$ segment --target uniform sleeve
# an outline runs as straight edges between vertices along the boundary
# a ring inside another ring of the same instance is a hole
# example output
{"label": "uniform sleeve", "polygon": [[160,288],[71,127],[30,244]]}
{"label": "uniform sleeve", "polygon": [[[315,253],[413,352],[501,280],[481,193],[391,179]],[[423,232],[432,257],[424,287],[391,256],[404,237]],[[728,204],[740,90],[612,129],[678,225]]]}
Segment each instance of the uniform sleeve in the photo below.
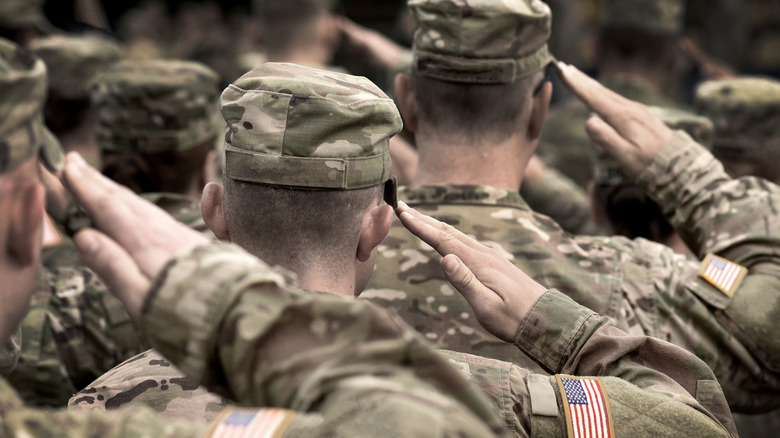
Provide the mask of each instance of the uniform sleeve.
{"label": "uniform sleeve", "polygon": [[[685,414],[673,421],[700,422],[721,431],[721,435],[736,434],[736,430],[725,398],[711,370],[692,353],[659,339],[646,336],[629,335],[611,325],[609,318],[602,317],[555,290],[550,290],[539,299],[523,321],[513,342],[551,374],[575,376],[598,376],[608,399],[612,388],[623,397],[623,403],[635,399],[638,407],[650,400],[662,401],[663,405],[673,410],[675,405]],[[563,391],[558,391],[558,404],[564,397]],[[651,421],[654,415],[649,410],[646,420]],[[614,379],[624,381],[633,386],[626,386]]]}
{"label": "uniform sleeve", "polygon": [[246,405],[283,408],[322,415],[317,433],[373,434],[385,432],[406,436],[484,436],[503,433],[503,425],[490,404],[479,391],[471,386],[442,358],[399,319],[368,303],[294,290],[286,277],[234,246],[218,244],[199,248],[174,259],[159,277],[145,305],[142,326],[152,345],[191,378],[211,390]]}
{"label": "uniform sleeve", "polygon": [[537,212],[550,217],[569,233],[581,235],[592,235],[603,234],[603,230],[593,221],[591,213],[589,200],[586,192],[571,179],[554,168],[550,167],[544,173],[541,178],[532,185],[523,184],[520,189],[520,193],[531,209]]}
{"label": "uniform sleeve", "polygon": [[666,280],[680,284],[680,289],[665,290],[663,283],[655,285],[661,298],[683,315],[690,306],[678,297],[692,292],[709,308],[709,314],[700,316],[697,325],[716,325],[723,328],[724,333],[713,337],[713,343],[698,342],[682,324],[666,327],[672,342],[688,342],[684,346],[706,360],[718,375],[729,374],[722,381],[733,408],[750,410],[780,405],[780,338],[773,335],[780,313],[780,255],[780,188],[771,182],[755,177],[731,178],[726,175],[720,162],[683,132],[678,132],[640,175],[637,182],[663,208],[664,213],[700,260],[712,253],[747,269],[747,274],[730,297],[698,273],[707,267],[700,262],[683,263]]}
{"label": "uniform sleeve", "polygon": [[102,411],[88,412],[70,412],[63,410],[37,409],[26,407],[16,393],[5,380],[0,379],[0,435],[5,436],[38,438],[77,437],[114,438],[136,438],[141,436],[154,437],[201,437],[205,434],[207,426],[205,423],[175,423],[158,418],[150,409],[139,407],[109,412]]}

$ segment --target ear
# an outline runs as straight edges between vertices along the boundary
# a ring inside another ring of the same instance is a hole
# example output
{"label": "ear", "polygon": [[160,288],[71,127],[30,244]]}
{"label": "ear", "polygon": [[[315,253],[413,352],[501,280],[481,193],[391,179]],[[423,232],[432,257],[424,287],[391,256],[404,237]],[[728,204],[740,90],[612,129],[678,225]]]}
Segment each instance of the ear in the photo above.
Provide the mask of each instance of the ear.
{"label": "ear", "polygon": [[361,263],[369,260],[374,249],[382,242],[389,232],[392,221],[393,211],[389,205],[384,204],[371,207],[364,213],[358,243],[356,257]]}
{"label": "ear", "polygon": [[416,132],[418,127],[418,123],[416,111],[415,96],[411,86],[411,81],[409,75],[404,73],[400,73],[396,75],[394,83],[394,92],[398,107],[404,122],[404,127],[411,132]]}
{"label": "ear", "polygon": [[202,166],[200,175],[199,186],[201,190],[209,183],[216,181],[217,175],[217,165],[218,167],[217,158],[217,150],[211,150],[207,155]]}
{"label": "ear", "polygon": [[542,88],[537,95],[533,97],[531,113],[530,115],[527,135],[530,140],[538,140],[541,136],[542,130],[549,107],[552,95],[552,83],[548,81],[542,87]]}
{"label": "ear", "polygon": [[209,183],[204,188],[201,200],[201,212],[205,223],[210,228],[217,238],[223,241],[229,242],[231,241],[224,212],[224,187],[215,183]]}
{"label": "ear", "polygon": [[8,251],[11,258],[20,266],[26,266],[39,263],[42,240],[42,228],[44,215],[45,195],[45,189],[41,183],[33,183],[22,189],[16,209],[12,213],[8,239]]}

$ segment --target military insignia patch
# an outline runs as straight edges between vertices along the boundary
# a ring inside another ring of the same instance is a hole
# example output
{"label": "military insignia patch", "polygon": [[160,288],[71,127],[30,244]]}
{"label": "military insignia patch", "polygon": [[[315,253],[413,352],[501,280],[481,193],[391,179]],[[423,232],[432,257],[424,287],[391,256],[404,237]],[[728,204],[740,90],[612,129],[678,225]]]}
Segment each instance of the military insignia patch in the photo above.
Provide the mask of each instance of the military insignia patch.
{"label": "military insignia patch", "polygon": [[211,425],[207,437],[214,438],[276,438],[281,437],[295,416],[293,411],[282,409],[260,409],[256,410],[228,408],[223,411]]}
{"label": "military insignia patch", "polygon": [[42,248],[48,248],[60,245],[63,241],[62,235],[59,232],[51,219],[48,214],[44,214],[42,232]]}
{"label": "military insignia patch", "polygon": [[712,254],[707,254],[702,263],[697,274],[729,297],[732,297],[747,273],[747,269],[737,264]]}
{"label": "military insignia patch", "polygon": [[569,438],[610,438],[615,437],[609,404],[601,379],[597,378],[583,378],[561,375],[555,375],[564,405],[564,409],[567,421],[567,429]]}

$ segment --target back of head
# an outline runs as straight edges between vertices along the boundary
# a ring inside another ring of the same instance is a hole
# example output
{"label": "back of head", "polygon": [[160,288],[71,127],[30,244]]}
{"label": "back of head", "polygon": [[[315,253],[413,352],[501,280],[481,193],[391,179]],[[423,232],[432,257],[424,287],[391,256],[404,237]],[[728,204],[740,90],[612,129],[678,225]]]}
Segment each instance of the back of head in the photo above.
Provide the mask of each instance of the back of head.
{"label": "back of head", "polygon": [[432,126],[436,131],[450,133],[454,137],[473,137],[487,134],[493,137],[506,137],[512,132],[531,93],[535,78],[553,59],[546,45],[550,35],[551,15],[549,7],[541,0],[512,0],[501,2],[492,2],[484,0],[466,0],[455,2],[447,0],[409,0],[409,7],[418,25],[413,42],[414,60],[411,75],[420,122]]}
{"label": "back of head", "polygon": [[42,108],[46,94],[46,68],[42,61],[5,39],[0,39],[0,175],[10,173],[22,164],[38,156],[49,169],[55,170],[61,167],[63,158],[58,142],[43,124]]}
{"label": "back of head", "polygon": [[318,38],[320,38],[318,22],[332,10],[335,2],[331,0],[254,0],[252,4],[253,14],[256,17],[261,46],[268,52],[275,54],[285,54],[295,50],[304,49],[319,43]]}
{"label": "back of head", "polygon": [[599,45],[600,57],[616,60],[651,63],[660,59],[669,52],[683,32],[685,0],[602,0],[599,27]]}
{"label": "back of head", "polygon": [[97,117],[96,135],[104,158],[104,173],[138,192],[162,191],[183,193],[196,172],[201,168],[206,156],[213,148],[219,125],[216,104],[218,93],[218,76],[213,70],[199,63],[175,60],[126,60],[113,65],[98,76],[90,89],[90,100]]}
{"label": "back of head", "polygon": [[[594,172],[594,200],[597,205],[593,206],[609,223],[615,234],[632,238],[641,237],[662,243],[675,231],[665,218],[661,209],[641,188],[626,177],[619,164],[602,151],[596,161]],[[712,122],[707,118],[680,109],[656,107],[650,107],[651,111],[672,129],[685,131],[697,142],[707,147],[712,145],[714,130]]]}
{"label": "back of head", "polygon": [[124,48],[118,44],[105,38],[96,36],[71,36],[57,35],[37,38],[30,43],[30,50],[45,63],[49,72],[49,92],[47,105],[45,111],[47,125],[56,133],[67,131],[76,127],[81,121],[89,106],[89,86],[98,73],[120,60],[124,53]]}
{"label": "back of head", "polygon": [[762,177],[776,182],[780,181],[780,170],[776,164],[780,154],[780,83],[776,79],[753,77],[742,77],[704,82],[696,90],[696,107],[699,113],[711,119],[714,123],[715,133],[712,153],[723,162],[727,170],[741,168],[739,172],[729,172],[734,176],[753,175]]}
{"label": "back of head", "polygon": [[244,75],[223,91],[220,101],[221,112],[228,126],[225,138],[225,214],[231,239],[259,257],[297,272],[313,257],[344,258],[344,249],[355,243],[363,212],[370,204],[380,202],[383,186],[390,180],[389,139],[401,129],[401,120],[394,103],[377,87],[365,78],[284,63],[267,63]]}

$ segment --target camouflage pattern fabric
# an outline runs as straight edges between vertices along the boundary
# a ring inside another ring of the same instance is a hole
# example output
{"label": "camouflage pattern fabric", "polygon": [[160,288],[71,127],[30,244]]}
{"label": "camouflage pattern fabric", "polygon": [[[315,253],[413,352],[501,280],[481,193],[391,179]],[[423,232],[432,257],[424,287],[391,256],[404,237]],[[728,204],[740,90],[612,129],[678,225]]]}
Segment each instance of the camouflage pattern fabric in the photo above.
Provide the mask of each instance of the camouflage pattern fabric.
{"label": "camouflage pattern fabric", "polygon": [[[550,372],[582,375],[589,374],[609,376],[606,391],[607,398],[615,396],[622,400],[612,408],[616,431],[629,430],[641,424],[640,435],[657,436],[660,423],[664,423],[667,431],[682,432],[700,430],[712,435],[727,436],[735,430],[725,399],[708,367],[688,352],[659,340],[628,335],[610,326],[608,318],[599,316],[552,289],[538,300],[516,337],[516,345]],[[168,419],[211,419],[225,402],[188,380],[157,352],[148,351],[126,362],[73,397],[69,405],[72,410],[116,409],[123,406],[144,404]],[[532,424],[547,426],[547,436],[565,436],[566,430],[562,402],[555,394],[555,379],[548,374],[535,375],[510,363],[449,351],[440,351],[444,358],[491,399],[512,436],[531,436]],[[555,413],[549,418],[539,418],[532,406],[546,403],[552,406]],[[542,382],[551,389],[543,394],[529,389],[533,381]],[[656,408],[639,415],[634,408],[638,404],[655,404]],[[705,394],[704,388],[714,389]]]}
{"label": "camouflage pattern fabric", "polygon": [[90,92],[90,100],[97,116],[96,133],[98,143],[101,149],[119,152],[160,153],[186,150],[200,145],[216,136],[219,124],[215,103],[218,95],[218,77],[214,71],[199,63],[175,60],[126,60],[115,64],[104,71],[96,78]]}
{"label": "camouflage pattern fabric", "polygon": [[599,25],[603,28],[618,28],[640,30],[651,34],[676,36],[682,34],[683,30],[684,16],[686,0],[604,0],[601,4],[601,13]]}
{"label": "camouflage pattern fabric", "polygon": [[12,29],[16,29],[35,28],[44,31],[52,30],[52,26],[43,13],[43,7],[46,0],[5,0],[0,3],[0,26]]}
{"label": "camouflage pattern fabric", "polygon": [[88,98],[89,87],[97,74],[123,57],[125,49],[117,43],[105,38],[95,37],[54,35],[56,36],[41,37],[34,39],[30,44],[30,50],[45,63],[49,74],[48,88],[64,99],[84,99]]}
{"label": "camouflage pattern fabric", "polygon": [[[587,107],[577,99],[571,99],[560,106],[551,109],[543,127],[541,140],[537,152],[540,158],[549,166],[557,169],[584,188],[593,177],[593,168],[595,164],[598,150],[585,131],[585,123],[591,114]],[[602,84],[626,98],[648,105],[670,108],[680,108],[680,104],[653,90],[650,85],[638,78],[616,80],[600,79]],[[532,209],[537,210],[537,205],[531,205]],[[538,209],[548,209],[541,205]]]}
{"label": "camouflage pattern fabric", "polygon": [[[44,268],[39,277],[37,288],[21,327],[24,334],[22,356],[17,368],[7,378],[28,405],[41,406],[64,406],[73,394],[124,360],[148,348],[139,340],[123,306],[91,270],[83,267],[83,262],[72,240],[63,234],[63,241],[60,245],[44,249],[42,256]],[[141,196],[160,207],[180,222],[213,238],[215,238],[202,219],[198,201],[182,195],[163,193],[149,193]]]}
{"label": "camouflage pattern fabric", "polygon": [[46,96],[47,83],[46,68],[43,62],[10,41],[0,38],[0,96],[4,96],[0,109],[0,175],[7,173],[40,152],[41,161],[51,170],[59,169],[64,161],[61,148],[58,141],[42,122],[42,109]]}
{"label": "camouflage pattern fabric", "polygon": [[6,377],[15,367],[21,354],[21,328],[17,328],[11,335],[0,350],[0,376]]}
{"label": "camouflage pattern fabric", "polygon": [[144,405],[155,411],[160,417],[168,420],[213,421],[225,407],[231,405],[230,401],[210,392],[205,388],[194,383],[157,351],[148,350],[129,359],[111,370],[71,397],[67,408],[72,411],[113,410],[128,406]]}
{"label": "camouflage pattern fabric", "polygon": [[780,130],[776,121],[780,112],[780,81],[768,78],[745,78],[738,78],[704,82],[696,89],[696,108],[699,113],[710,118],[715,126],[715,139],[712,152],[721,159],[740,158],[760,161],[768,158],[768,154],[776,155],[780,150]]}
{"label": "camouflage pattern fabric", "polygon": [[592,218],[588,193],[580,186],[557,169],[548,167],[540,179],[532,185],[523,182],[520,188],[520,194],[530,207],[538,213],[552,218],[566,231],[573,234],[596,235],[601,235],[605,232],[596,224]]}
{"label": "camouflage pattern fabric", "polygon": [[[246,406],[274,406],[298,411],[286,433],[292,436],[459,436],[467,437],[506,436],[503,423],[487,399],[399,319],[367,303],[299,291],[290,283],[289,274],[272,269],[234,245],[216,244],[200,247],[172,259],[157,278],[145,304],[140,325],[153,346],[195,381]],[[206,424],[197,422],[170,422],[156,417],[147,408],[134,408],[111,412],[53,412],[25,408],[13,390],[0,380],[0,433],[13,436],[202,436]]]}
{"label": "camouflage pattern fabric", "polygon": [[22,352],[17,366],[8,377],[8,382],[16,389],[27,404],[38,406],[64,406],[71,395],[123,360],[142,350],[140,341],[124,308],[94,273],[85,268],[65,267],[51,270],[45,269],[41,272],[26,315],[22,322]]}
{"label": "camouflage pattern fabric", "polygon": [[547,47],[551,25],[551,14],[549,6],[540,0],[507,0],[503,1],[483,0],[409,0],[408,5],[418,26],[413,39],[414,64],[417,71],[426,76],[445,81],[464,83],[487,84],[510,83],[539,71],[554,60]]}
{"label": "camouflage pattern fabric", "polygon": [[283,63],[267,63],[244,75],[223,91],[220,101],[220,108],[228,127],[225,137],[225,177],[260,184],[321,189],[357,189],[379,185],[390,178],[389,138],[401,130],[402,122],[395,104],[377,87],[365,78]]}
{"label": "camouflage pattern fabric", "polygon": [[[483,186],[461,186],[443,185],[399,189],[399,198],[416,208],[458,228],[488,246],[504,253],[508,259],[543,285],[561,290],[580,304],[613,319],[613,324],[631,334],[643,334],[663,339],[693,352],[710,366],[721,383],[733,411],[753,412],[775,408],[779,402],[777,372],[780,347],[773,336],[766,336],[774,326],[776,302],[764,292],[779,287],[776,251],[779,242],[776,205],[780,189],[757,178],[729,179],[718,161],[679,130],[636,181],[662,208],[664,213],[699,259],[710,251],[748,268],[749,274],[731,299],[697,276],[700,263],[675,254],[670,248],[641,239],[631,240],[620,237],[570,236],[548,217],[532,213],[517,193]],[[534,361],[480,329],[467,303],[446,281],[440,266],[441,257],[395,222],[379,249],[376,269],[362,297],[395,310],[416,329],[440,347],[506,360],[534,370]]]}

